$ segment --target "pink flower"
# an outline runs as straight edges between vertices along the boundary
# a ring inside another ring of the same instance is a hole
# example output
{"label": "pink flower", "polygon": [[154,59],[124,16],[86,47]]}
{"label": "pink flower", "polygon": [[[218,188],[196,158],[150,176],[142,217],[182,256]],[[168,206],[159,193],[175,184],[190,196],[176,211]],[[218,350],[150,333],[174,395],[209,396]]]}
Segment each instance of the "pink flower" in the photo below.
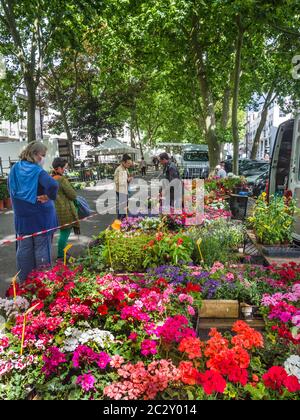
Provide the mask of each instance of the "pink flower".
{"label": "pink flower", "polygon": [[66,362],[66,356],[56,347],[49,347],[43,356],[43,360],[45,363],[42,369],[43,373],[44,371],[47,377],[48,376],[54,373],[57,373],[57,368],[58,370],[59,365]]}
{"label": "pink flower", "polygon": [[226,276],[226,280],[231,281],[235,280],[234,279],[234,274],[232,273],[227,273]]}
{"label": "pink flower", "polygon": [[154,355],[158,353],[157,349],[157,345],[156,341],[147,339],[141,343],[141,354],[145,356],[152,355]]}
{"label": "pink flower", "polygon": [[189,315],[194,316],[195,315],[195,311],[193,307],[189,306],[188,306],[187,310],[188,310]]}
{"label": "pink flower", "polygon": [[76,384],[80,385],[85,392],[89,392],[91,390],[95,390],[94,385],[96,381],[94,377],[89,372],[88,374],[84,374],[78,377],[76,381]]}
{"label": "pink flower", "polygon": [[100,353],[97,358],[97,364],[100,369],[106,369],[107,366],[110,362],[110,358],[108,354],[104,352],[100,352]]}
{"label": "pink flower", "polygon": [[110,366],[114,368],[119,368],[124,364],[125,360],[124,358],[118,355],[114,355],[114,357],[113,355],[110,362]]}
{"label": "pink flower", "polygon": [[128,337],[128,339],[132,341],[136,341],[138,336],[138,334],[137,333],[133,333],[132,331]]}

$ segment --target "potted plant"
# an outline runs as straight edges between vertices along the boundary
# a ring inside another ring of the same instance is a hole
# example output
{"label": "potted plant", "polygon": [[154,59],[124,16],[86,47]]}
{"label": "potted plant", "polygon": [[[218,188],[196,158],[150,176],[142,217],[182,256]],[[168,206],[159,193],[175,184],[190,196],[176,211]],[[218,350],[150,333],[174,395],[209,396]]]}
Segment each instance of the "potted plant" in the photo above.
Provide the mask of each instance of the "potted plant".
{"label": "potted plant", "polygon": [[267,255],[274,256],[296,256],[299,251],[290,247],[292,240],[292,234],[294,222],[294,217],[296,210],[296,204],[295,200],[284,197],[272,197],[268,203],[266,193],[263,193],[258,199],[252,215],[248,220],[255,233],[258,243],[263,245],[262,248],[262,252]]}
{"label": "potted plant", "polygon": [[5,189],[6,191],[6,187],[4,183],[0,184],[0,211],[3,211],[4,209],[4,200],[6,196]]}
{"label": "potted plant", "polygon": [[8,188],[6,184],[3,184],[4,188],[3,187],[4,195],[4,208],[9,209],[13,208],[12,207],[11,199],[10,196]]}

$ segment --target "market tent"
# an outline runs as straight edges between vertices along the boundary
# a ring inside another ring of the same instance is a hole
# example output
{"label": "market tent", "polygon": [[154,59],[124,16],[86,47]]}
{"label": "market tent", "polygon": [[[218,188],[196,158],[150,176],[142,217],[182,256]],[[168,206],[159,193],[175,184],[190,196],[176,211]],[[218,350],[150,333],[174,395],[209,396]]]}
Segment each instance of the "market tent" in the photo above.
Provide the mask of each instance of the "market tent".
{"label": "market tent", "polygon": [[93,149],[88,152],[88,155],[95,156],[100,155],[104,156],[113,155],[119,155],[127,153],[128,154],[136,154],[140,152],[139,149],[133,148],[124,143],[123,144],[120,140],[113,138],[109,138],[109,139],[99,146]]}

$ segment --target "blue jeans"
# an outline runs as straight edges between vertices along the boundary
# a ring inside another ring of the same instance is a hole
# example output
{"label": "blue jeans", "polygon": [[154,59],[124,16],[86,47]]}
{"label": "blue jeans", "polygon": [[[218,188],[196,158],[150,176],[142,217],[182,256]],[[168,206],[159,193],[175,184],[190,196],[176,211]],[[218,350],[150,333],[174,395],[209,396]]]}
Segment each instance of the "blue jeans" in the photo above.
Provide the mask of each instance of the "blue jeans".
{"label": "blue jeans", "polygon": [[25,281],[30,273],[34,270],[43,268],[51,266],[52,262],[52,242],[53,234],[45,234],[43,235],[26,239],[18,243],[17,252],[17,270],[20,271],[18,278],[21,283]]}

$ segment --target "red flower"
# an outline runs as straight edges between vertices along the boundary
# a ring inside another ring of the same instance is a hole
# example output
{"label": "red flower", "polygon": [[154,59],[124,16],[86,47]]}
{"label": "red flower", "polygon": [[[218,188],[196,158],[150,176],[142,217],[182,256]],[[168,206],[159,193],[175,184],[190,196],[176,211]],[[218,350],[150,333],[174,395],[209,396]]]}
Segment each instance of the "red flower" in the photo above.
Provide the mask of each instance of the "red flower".
{"label": "red flower", "polygon": [[151,240],[148,244],[149,247],[153,247],[155,245],[155,241],[153,240]]}
{"label": "red flower", "polygon": [[37,303],[38,305],[38,307],[37,305],[36,310],[42,310],[44,307],[44,303],[40,300],[35,300],[31,302],[31,307],[34,307]]}
{"label": "red flower", "polygon": [[201,292],[201,286],[199,284],[187,283],[187,285],[185,289],[184,290],[185,293],[190,293],[197,292],[195,293]]}
{"label": "red flower", "polygon": [[52,293],[51,290],[44,288],[46,289],[39,290],[38,293],[38,297],[39,299],[44,300]]}
{"label": "red flower", "polygon": [[269,369],[267,373],[264,374],[262,378],[264,383],[266,387],[276,391],[281,391],[283,386],[284,386],[284,383],[288,376],[284,368],[283,368],[279,366],[274,366]]}
{"label": "red flower", "polygon": [[226,387],[226,382],[225,380],[220,373],[211,370],[207,370],[204,374],[200,373],[198,374],[197,381],[202,387],[203,385],[204,392],[208,395],[210,395],[216,392],[219,393],[224,393],[224,391]]}
{"label": "red flower", "polygon": [[195,385],[197,382],[197,380],[199,373],[193,366],[192,362],[189,362],[181,361],[179,365],[179,368],[181,376],[181,380],[184,384],[191,385]]}
{"label": "red flower", "polygon": [[177,240],[177,245],[179,246],[183,244],[183,240],[184,239],[180,238]]}
{"label": "red flower", "polygon": [[300,392],[300,384],[298,378],[295,376],[288,376],[284,382],[284,384],[290,393]]}
{"label": "red flower", "polygon": [[98,314],[102,316],[103,316],[107,315],[108,311],[108,306],[104,304],[105,305],[100,305],[97,310]]}
{"label": "red flower", "polygon": [[160,232],[156,234],[156,239],[157,241],[161,241],[163,238],[164,234],[161,232]]}

